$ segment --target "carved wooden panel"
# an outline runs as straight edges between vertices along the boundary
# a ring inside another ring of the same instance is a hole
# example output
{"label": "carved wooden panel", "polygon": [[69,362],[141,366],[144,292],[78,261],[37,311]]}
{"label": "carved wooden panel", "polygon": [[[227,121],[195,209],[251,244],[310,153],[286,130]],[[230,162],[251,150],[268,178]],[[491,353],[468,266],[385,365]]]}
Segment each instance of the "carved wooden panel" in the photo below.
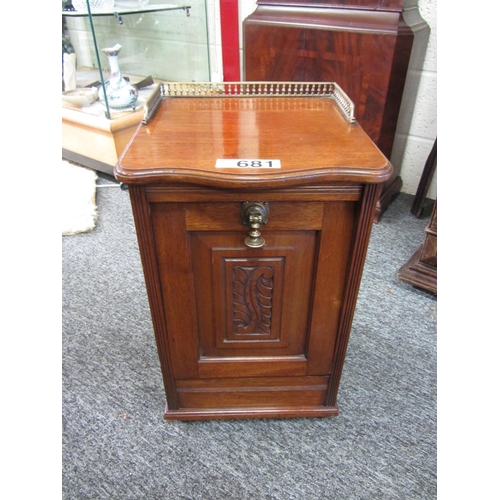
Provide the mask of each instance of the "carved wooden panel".
{"label": "carved wooden panel", "polygon": [[233,298],[233,331],[232,335],[236,337],[243,337],[248,335],[255,336],[270,336],[271,332],[273,285],[274,272],[272,267],[251,267],[235,266],[233,269],[233,286],[232,290]]}
{"label": "carved wooden panel", "polygon": [[[224,256],[224,251],[214,250],[213,267],[215,287],[222,285],[225,289],[222,293],[226,300],[221,304],[226,310],[216,312],[218,319],[218,325],[223,328],[220,335],[217,335],[217,346],[221,348],[226,347],[235,347],[236,343],[247,342],[249,347],[254,347],[257,341],[262,342],[271,342],[278,346],[284,346],[284,341],[280,337],[283,284],[283,272],[286,256],[280,256],[273,258],[252,259],[248,258],[229,258]],[[225,315],[225,325],[221,324]]]}
{"label": "carved wooden panel", "polygon": [[243,265],[252,263],[245,259],[229,259],[225,264],[233,271],[226,274],[228,282],[226,288],[226,292],[228,308],[228,322],[226,333],[225,342],[238,341],[245,341],[253,342],[257,340],[267,341],[279,340],[280,325],[281,285],[281,271],[284,258],[277,258],[270,262],[265,261],[260,265],[254,262],[255,265]]}
{"label": "carved wooden panel", "polygon": [[[243,242],[246,233],[227,233],[215,237],[213,233],[192,233],[191,238],[191,250],[196,259],[195,286],[198,291],[198,315],[205,318],[198,327],[201,357],[226,356],[247,357],[265,353],[275,356],[303,355],[305,351],[307,326],[310,312],[311,277],[305,279],[300,274],[300,269],[313,270],[317,235],[312,231],[303,231],[275,234],[265,230],[266,247],[253,251],[250,256]],[[301,296],[294,294],[294,285],[304,290]]]}

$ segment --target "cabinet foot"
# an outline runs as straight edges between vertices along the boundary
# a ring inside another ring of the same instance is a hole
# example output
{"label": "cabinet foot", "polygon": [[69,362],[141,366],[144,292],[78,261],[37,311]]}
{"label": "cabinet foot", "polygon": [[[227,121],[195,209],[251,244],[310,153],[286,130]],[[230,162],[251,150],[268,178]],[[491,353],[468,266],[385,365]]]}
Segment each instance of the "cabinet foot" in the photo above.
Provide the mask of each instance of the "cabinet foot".
{"label": "cabinet foot", "polygon": [[374,219],[375,224],[379,222],[383,214],[390,204],[396,197],[399,194],[402,187],[402,179],[398,176],[392,181],[390,181],[385,185],[381,196],[377,203],[376,208]]}

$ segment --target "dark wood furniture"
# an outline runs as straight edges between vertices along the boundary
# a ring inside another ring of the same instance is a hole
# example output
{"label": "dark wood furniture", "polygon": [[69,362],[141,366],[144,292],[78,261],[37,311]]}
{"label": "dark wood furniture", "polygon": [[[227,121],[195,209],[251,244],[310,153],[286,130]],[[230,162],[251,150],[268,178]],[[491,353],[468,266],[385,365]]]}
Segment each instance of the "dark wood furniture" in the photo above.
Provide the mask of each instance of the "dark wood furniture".
{"label": "dark wood furniture", "polygon": [[412,206],[410,211],[417,217],[421,216],[426,198],[437,167],[437,138],[436,138],[430,153],[426,161]]}
{"label": "dark wood furniture", "polygon": [[425,238],[424,242],[409,260],[398,272],[398,278],[416,287],[423,289],[437,295],[437,200],[434,204],[431,219],[425,231]]}
{"label": "dark wood furniture", "polygon": [[[336,81],[355,103],[357,119],[369,136],[377,145],[386,157],[391,158],[392,151],[407,72],[410,67],[416,75],[422,66],[429,35],[429,27],[419,14],[416,0],[257,0],[257,8],[243,23],[244,80],[253,81]],[[377,205],[375,218],[377,222],[390,202],[401,190],[401,165],[395,164],[392,177],[385,183],[382,195]],[[414,101],[417,96],[407,94],[405,98]],[[403,136],[409,130],[398,130]]]}
{"label": "dark wood furniture", "polygon": [[[398,278],[415,286],[423,289],[435,294],[437,294],[437,201],[433,204],[431,219],[425,231],[425,239],[423,243],[409,260],[398,272]],[[417,217],[422,216],[425,200],[437,166],[437,139],[436,139],[424,167],[416,194],[410,211]]]}
{"label": "dark wood furniture", "polygon": [[282,85],[170,84],[163,84],[163,94],[152,107],[152,117],[139,127],[115,168],[115,177],[129,186],[167,400],[166,419],[337,416],[337,394],[377,199],[383,182],[391,176],[392,167],[358,124],[349,122],[349,107],[335,86]]}

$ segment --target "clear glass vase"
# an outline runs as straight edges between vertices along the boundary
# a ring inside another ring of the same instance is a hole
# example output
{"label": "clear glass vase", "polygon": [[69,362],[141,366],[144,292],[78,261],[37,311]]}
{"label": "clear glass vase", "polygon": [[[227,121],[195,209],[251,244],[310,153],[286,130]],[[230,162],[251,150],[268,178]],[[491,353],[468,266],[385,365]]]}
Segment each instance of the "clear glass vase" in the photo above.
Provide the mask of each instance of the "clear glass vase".
{"label": "clear glass vase", "polygon": [[[119,109],[133,107],[137,101],[139,93],[137,87],[124,79],[119,68],[118,55],[122,47],[119,43],[114,46],[102,49],[108,58],[110,67],[110,78],[104,82],[108,106],[111,108]],[[102,87],[99,90],[99,98],[104,101],[104,93]]]}

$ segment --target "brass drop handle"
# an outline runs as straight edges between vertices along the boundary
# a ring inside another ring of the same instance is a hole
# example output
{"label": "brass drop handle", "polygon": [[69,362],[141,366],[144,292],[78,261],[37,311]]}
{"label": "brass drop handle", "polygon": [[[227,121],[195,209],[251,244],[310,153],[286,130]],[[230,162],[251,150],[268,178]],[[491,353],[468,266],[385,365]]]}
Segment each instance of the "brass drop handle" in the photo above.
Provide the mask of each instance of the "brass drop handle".
{"label": "brass drop handle", "polygon": [[265,239],[261,235],[259,229],[262,222],[262,215],[249,215],[249,222],[252,229],[250,232],[249,236],[245,239],[245,243],[248,247],[253,248],[258,248],[263,247],[265,243]]}
{"label": "brass drop handle", "polygon": [[246,202],[242,204],[240,215],[241,217],[242,223],[251,227],[252,228],[249,234],[245,239],[245,244],[250,248],[262,248],[265,244],[265,240],[261,235],[259,230],[261,225],[268,223],[269,210],[267,202]]}

